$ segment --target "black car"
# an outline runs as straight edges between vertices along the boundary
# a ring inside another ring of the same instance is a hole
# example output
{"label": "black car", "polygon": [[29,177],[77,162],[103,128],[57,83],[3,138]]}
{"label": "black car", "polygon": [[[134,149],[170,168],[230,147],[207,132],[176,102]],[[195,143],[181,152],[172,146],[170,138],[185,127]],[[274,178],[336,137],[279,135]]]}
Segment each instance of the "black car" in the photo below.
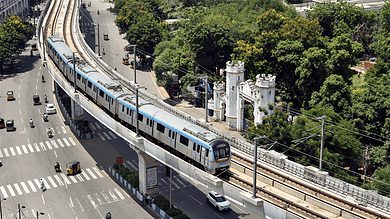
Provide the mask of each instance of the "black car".
{"label": "black car", "polygon": [[4,119],[0,118],[0,129],[5,128],[5,124]]}
{"label": "black car", "polygon": [[40,105],[41,103],[39,95],[35,94],[37,95],[33,95],[33,104],[36,105]]}
{"label": "black car", "polygon": [[14,125],[14,120],[7,120],[6,123],[6,130],[7,132],[11,131],[15,131],[16,129]]}

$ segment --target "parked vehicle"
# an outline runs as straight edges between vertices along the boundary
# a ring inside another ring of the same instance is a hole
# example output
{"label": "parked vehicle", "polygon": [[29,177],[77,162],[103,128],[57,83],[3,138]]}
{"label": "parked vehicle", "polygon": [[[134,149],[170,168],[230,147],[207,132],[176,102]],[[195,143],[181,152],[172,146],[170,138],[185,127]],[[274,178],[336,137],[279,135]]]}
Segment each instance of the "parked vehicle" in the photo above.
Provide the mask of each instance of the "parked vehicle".
{"label": "parked vehicle", "polygon": [[15,131],[16,129],[16,127],[14,125],[14,120],[7,120],[6,123],[6,130],[7,132],[11,131]]}
{"label": "parked vehicle", "polygon": [[211,204],[220,211],[229,210],[230,210],[230,203],[226,198],[214,191],[210,191],[207,196],[207,199],[210,204]]}

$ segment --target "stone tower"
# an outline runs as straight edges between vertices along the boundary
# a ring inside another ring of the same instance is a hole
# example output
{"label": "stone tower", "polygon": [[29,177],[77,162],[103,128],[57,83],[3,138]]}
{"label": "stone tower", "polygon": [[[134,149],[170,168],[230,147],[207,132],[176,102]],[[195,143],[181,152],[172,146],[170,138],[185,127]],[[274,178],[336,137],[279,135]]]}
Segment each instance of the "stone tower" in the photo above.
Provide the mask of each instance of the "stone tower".
{"label": "stone tower", "polygon": [[225,94],[225,82],[216,82],[214,83],[213,96],[214,114],[214,118],[218,121],[223,121],[225,118],[225,104],[223,100],[224,100]]}
{"label": "stone tower", "polygon": [[256,78],[256,93],[254,96],[255,100],[254,107],[254,117],[255,121],[253,121],[257,124],[261,124],[262,123],[262,119],[264,116],[273,114],[274,111],[273,106],[274,108],[275,98],[275,81],[276,77],[277,76],[261,74],[263,75],[257,75]]}
{"label": "stone tower", "polygon": [[232,62],[228,61],[226,64],[226,70],[225,68],[226,74],[226,122],[230,128],[235,129],[236,129],[237,125],[237,111],[238,93],[239,95],[238,89],[239,85],[244,79],[244,62],[239,61],[237,62]]}

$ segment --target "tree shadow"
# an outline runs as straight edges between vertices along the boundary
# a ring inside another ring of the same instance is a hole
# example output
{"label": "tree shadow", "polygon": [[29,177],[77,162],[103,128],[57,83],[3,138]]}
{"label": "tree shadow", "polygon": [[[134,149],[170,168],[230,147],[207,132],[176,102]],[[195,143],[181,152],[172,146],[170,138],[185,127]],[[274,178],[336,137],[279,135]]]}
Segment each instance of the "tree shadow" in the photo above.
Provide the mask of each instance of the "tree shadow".
{"label": "tree shadow", "polygon": [[36,50],[31,57],[31,55],[23,54],[17,57],[8,65],[3,65],[1,69],[0,70],[0,81],[17,76],[19,74],[26,73],[32,70],[37,61],[41,59],[39,54]]}

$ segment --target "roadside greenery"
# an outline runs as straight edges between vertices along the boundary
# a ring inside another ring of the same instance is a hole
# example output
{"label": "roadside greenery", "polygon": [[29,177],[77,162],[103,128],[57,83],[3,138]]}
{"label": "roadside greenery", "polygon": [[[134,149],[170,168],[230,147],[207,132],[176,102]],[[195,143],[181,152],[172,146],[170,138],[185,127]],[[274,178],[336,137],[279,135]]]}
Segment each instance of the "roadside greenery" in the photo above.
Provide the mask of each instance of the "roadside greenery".
{"label": "roadside greenery", "polygon": [[[326,115],[325,145],[323,158],[324,168],[330,174],[358,185],[362,185],[362,168],[367,161],[367,175],[371,177],[364,187],[379,190],[381,194],[390,194],[390,186],[384,186],[390,179],[389,168],[390,100],[390,3],[386,2],[380,11],[365,11],[360,7],[346,2],[319,4],[308,12],[307,18],[301,17],[291,8],[285,6],[278,0],[261,1],[257,0],[247,0],[244,5],[240,0],[221,0],[217,1],[203,0],[127,0],[117,0],[115,7],[118,12],[117,24],[126,35],[130,44],[139,44],[141,53],[153,54],[153,68],[160,84],[169,85],[168,73],[176,73],[179,77],[184,90],[188,84],[194,83],[200,75],[209,74],[211,82],[225,80],[219,72],[229,60],[240,60],[245,62],[245,79],[255,79],[256,74],[271,74],[276,76],[277,102],[274,115],[267,116],[262,125],[251,125],[245,134],[249,140],[261,135],[267,136],[268,141],[263,144],[271,144],[272,148],[287,155],[291,159],[306,165],[318,166],[320,121],[316,117]],[[356,72],[350,68],[359,64],[371,57],[376,63],[367,63],[372,67],[367,71]],[[249,105],[245,107],[245,114],[249,117],[254,108]],[[164,22],[168,18],[178,19],[173,25]]]}
{"label": "roadside greenery", "polygon": [[0,24],[0,68],[2,68],[6,60],[12,62],[13,57],[15,57],[21,53],[24,49],[28,40],[33,36],[33,28],[26,23],[22,21],[22,19],[18,16],[11,16],[5,19],[4,23]]}
{"label": "roadside greenery", "polygon": [[114,165],[114,167],[121,176],[131,184],[133,188],[139,189],[139,177],[137,172],[130,170],[130,169],[123,166],[118,165]]}

